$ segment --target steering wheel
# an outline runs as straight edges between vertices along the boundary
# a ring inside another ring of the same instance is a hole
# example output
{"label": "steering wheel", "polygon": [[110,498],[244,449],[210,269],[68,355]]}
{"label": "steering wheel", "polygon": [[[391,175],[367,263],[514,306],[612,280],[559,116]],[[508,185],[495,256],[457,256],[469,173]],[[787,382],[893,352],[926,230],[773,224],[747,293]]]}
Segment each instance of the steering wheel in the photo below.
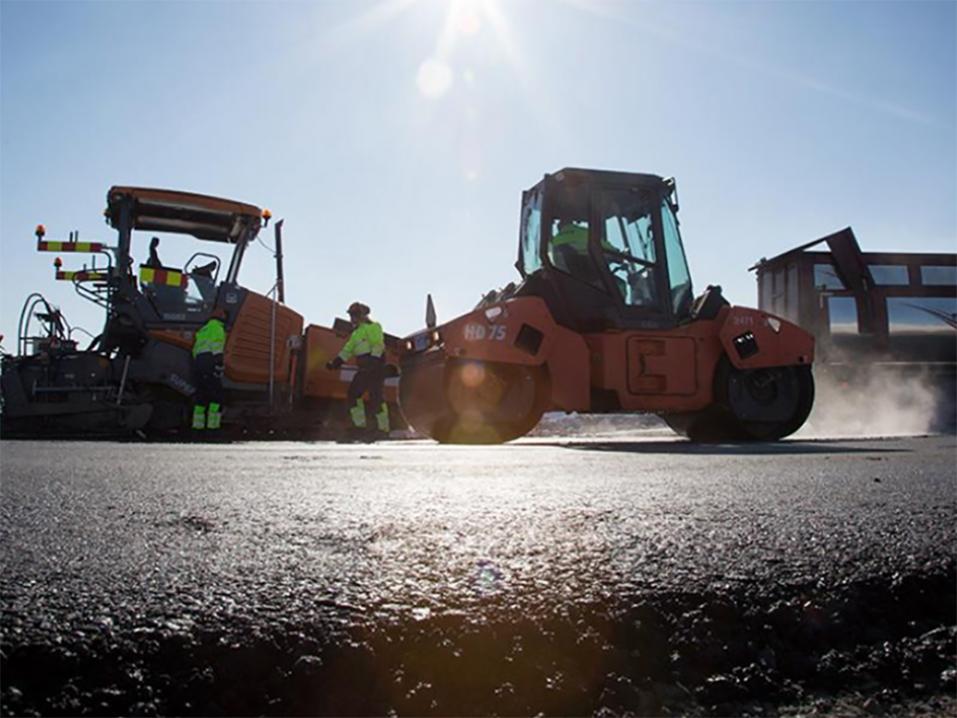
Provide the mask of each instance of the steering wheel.
{"label": "steering wheel", "polygon": [[217,279],[221,264],[220,258],[212,254],[201,252],[196,252],[190,257],[184,265],[183,274],[189,274],[195,271],[195,266],[198,259],[203,258],[210,259],[215,263],[215,267],[211,277],[215,285]]}
{"label": "steering wheel", "polygon": [[[614,254],[606,252],[606,262],[610,271],[614,272],[620,270],[624,271],[630,278],[642,273],[646,270],[654,268],[655,263],[644,260],[622,253],[615,252]],[[636,265],[640,268],[636,270],[634,265]]]}

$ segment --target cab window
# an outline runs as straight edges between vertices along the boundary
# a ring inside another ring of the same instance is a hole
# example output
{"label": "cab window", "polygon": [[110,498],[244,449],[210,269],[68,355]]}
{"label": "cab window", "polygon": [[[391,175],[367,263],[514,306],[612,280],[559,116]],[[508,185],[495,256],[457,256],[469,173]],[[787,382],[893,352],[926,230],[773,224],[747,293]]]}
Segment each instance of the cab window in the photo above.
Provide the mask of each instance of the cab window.
{"label": "cab window", "polygon": [[678,222],[672,207],[667,200],[662,200],[661,207],[661,212],[665,251],[667,257],[668,271],[672,308],[676,316],[683,316],[689,314],[693,298],[693,292],[690,274],[678,227]]}
{"label": "cab window", "polygon": [[542,265],[540,253],[541,229],[541,202],[542,192],[540,188],[527,193],[522,211],[520,244],[521,250],[521,264],[525,277],[541,269]]}
{"label": "cab window", "polygon": [[[216,288],[210,278],[182,273],[176,270],[164,270],[161,281],[155,281],[155,277],[143,274],[141,268],[141,288],[143,293],[151,302],[162,318],[169,320],[184,320],[203,316],[211,310],[215,300]],[[182,277],[182,284],[176,283],[178,277]]]}
{"label": "cab window", "polygon": [[553,189],[551,209],[547,227],[548,233],[547,258],[552,267],[600,290],[606,291],[598,268],[589,252],[589,240],[590,234],[588,193],[582,190],[580,185],[571,184],[569,179],[556,184]]}
{"label": "cab window", "polygon": [[603,260],[613,277],[614,283],[625,304],[630,306],[655,307],[660,303],[656,278],[657,253],[653,214],[657,207],[645,195],[632,191],[622,191],[607,194],[603,202],[601,247]]}

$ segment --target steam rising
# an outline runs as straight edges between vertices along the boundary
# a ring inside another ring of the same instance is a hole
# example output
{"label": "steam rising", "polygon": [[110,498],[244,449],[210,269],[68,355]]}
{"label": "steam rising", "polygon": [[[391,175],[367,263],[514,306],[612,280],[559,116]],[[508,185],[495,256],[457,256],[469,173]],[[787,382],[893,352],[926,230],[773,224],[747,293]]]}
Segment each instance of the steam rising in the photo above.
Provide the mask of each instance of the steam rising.
{"label": "steam rising", "polygon": [[[955,375],[922,373],[867,369],[863,365],[851,379],[845,380],[819,369],[815,371],[816,395],[812,413],[803,427],[791,439],[839,439],[914,436],[953,430],[957,424],[957,402],[955,398]],[[649,414],[609,414],[601,415],[548,413],[529,435],[540,437],[584,437],[623,438],[637,436],[674,437],[674,433],[656,416]]]}
{"label": "steam rising", "polygon": [[793,437],[798,439],[823,438],[857,438],[922,435],[952,429],[954,424],[954,376],[933,377],[926,373],[904,373],[900,371],[875,369],[868,371],[862,366],[852,378],[844,379],[822,371],[815,371],[816,397],[811,414],[804,426]]}

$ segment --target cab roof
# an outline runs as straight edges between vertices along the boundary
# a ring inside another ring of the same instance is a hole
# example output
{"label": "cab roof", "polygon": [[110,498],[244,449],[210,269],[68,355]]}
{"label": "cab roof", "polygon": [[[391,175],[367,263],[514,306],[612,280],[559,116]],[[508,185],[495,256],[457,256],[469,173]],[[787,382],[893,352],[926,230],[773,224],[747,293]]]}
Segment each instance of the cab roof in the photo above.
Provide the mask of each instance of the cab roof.
{"label": "cab roof", "polygon": [[560,181],[567,179],[574,181],[597,182],[604,184],[629,185],[660,185],[669,181],[662,177],[654,174],[638,173],[608,170],[602,170],[570,167],[566,167],[548,175],[554,179]]}
{"label": "cab roof", "polygon": [[108,190],[106,216],[111,226],[117,227],[120,217],[120,208],[125,201],[133,200],[133,229],[188,234],[204,240],[235,244],[250,227],[258,229],[262,220],[263,211],[257,206],[217,197],[187,192],[163,189],[123,186],[114,186]]}

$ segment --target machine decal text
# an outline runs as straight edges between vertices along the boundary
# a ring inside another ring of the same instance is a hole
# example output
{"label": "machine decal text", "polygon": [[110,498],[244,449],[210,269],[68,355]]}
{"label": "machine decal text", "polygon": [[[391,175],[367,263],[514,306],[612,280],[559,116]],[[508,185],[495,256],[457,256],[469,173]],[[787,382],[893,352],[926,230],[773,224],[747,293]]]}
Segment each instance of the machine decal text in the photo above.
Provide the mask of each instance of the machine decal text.
{"label": "machine decal text", "polygon": [[466,341],[504,341],[506,337],[506,327],[503,325],[492,325],[487,327],[481,324],[475,323],[468,323],[464,329],[464,337]]}

